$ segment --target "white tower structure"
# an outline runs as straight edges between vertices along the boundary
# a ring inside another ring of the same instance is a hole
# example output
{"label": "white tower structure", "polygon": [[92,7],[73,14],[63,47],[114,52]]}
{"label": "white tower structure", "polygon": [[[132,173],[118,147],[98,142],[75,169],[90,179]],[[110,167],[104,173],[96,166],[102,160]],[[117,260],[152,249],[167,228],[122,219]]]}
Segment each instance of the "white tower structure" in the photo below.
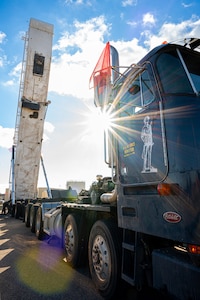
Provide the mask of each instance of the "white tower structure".
{"label": "white tower structure", "polygon": [[51,61],[52,51],[53,25],[34,19],[30,19],[29,29],[25,38],[24,57],[22,67],[20,88],[15,130],[14,143],[13,181],[12,185],[13,185],[15,200],[22,199],[31,199],[37,197],[37,187],[40,163],[44,124],[46,111],[49,103],[47,100],[48,87]]}

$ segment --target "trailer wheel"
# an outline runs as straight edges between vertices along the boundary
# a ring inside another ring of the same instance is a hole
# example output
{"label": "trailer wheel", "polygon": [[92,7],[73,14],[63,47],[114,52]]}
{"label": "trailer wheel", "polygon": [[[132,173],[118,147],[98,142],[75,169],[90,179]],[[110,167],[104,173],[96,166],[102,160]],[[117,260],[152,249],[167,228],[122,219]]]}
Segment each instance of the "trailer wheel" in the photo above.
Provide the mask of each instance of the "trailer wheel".
{"label": "trailer wheel", "polygon": [[67,262],[73,267],[75,268],[75,267],[79,266],[80,259],[79,235],[78,231],[79,223],[76,216],[72,214],[71,214],[69,215],[68,215],[65,221],[64,230],[64,247],[65,249]]}
{"label": "trailer wheel", "polygon": [[35,227],[36,219],[36,215],[38,207],[39,206],[32,205],[30,211],[30,224],[31,232],[34,233],[35,233]]}
{"label": "trailer wheel", "polygon": [[40,240],[43,240],[44,236],[43,226],[42,215],[42,208],[40,207],[38,207],[36,215],[35,228],[36,237]]}
{"label": "trailer wheel", "polygon": [[32,204],[30,204],[30,203],[26,205],[25,210],[25,223],[26,227],[30,227],[30,211]]}
{"label": "trailer wheel", "polygon": [[12,204],[11,215],[13,217],[15,217],[15,208],[16,204]]}
{"label": "trailer wheel", "polygon": [[117,291],[118,284],[120,279],[121,261],[121,255],[119,243],[118,238],[118,231],[117,227],[114,222],[107,220],[98,220],[93,226],[90,233],[88,250],[89,266],[92,279],[96,287],[99,292],[105,299],[109,299],[113,297]]}
{"label": "trailer wheel", "polygon": [[14,215],[16,219],[19,219],[20,215],[21,205],[22,204],[17,202],[15,206],[15,208]]}
{"label": "trailer wheel", "polygon": [[21,217],[22,217],[23,222],[25,222],[25,203],[23,203],[22,206],[21,213],[22,213]]}
{"label": "trailer wheel", "polygon": [[4,213],[6,216],[9,212],[8,205],[5,205],[4,208]]}

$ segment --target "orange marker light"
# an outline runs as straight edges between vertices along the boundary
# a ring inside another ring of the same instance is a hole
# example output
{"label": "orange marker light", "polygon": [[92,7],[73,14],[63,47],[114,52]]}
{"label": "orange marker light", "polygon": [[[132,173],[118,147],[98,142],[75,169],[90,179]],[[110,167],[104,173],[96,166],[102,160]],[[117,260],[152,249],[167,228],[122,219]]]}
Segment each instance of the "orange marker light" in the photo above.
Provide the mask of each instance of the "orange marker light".
{"label": "orange marker light", "polygon": [[171,188],[170,184],[163,183],[159,183],[161,184],[158,184],[157,189],[159,195],[163,196],[167,196],[171,194]]}
{"label": "orange marker light", "polygon": [[200,246],[196,245],[188,245],[188,251],[193,254],[200,254]]}

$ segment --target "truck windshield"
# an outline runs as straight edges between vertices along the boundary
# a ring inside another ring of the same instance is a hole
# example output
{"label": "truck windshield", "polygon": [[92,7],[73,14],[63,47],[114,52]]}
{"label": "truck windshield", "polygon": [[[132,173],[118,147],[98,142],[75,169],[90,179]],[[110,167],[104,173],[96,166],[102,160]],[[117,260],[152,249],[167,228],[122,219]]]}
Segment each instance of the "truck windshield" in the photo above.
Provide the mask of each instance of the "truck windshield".
{"label": "truck windshield", "polygon": [[[198,93],[200,90],[200,67],[199,69],[200,61],[200,55],[197,53],[188,53],[187,49],[184,51],[180,51],[181,55],[183,59],[183,63],[182,63],[178,54],[176,50],[172,50],[168,52],[163,53],[158,57],[156,65],[160,79],[161,85],[164,93],[170,93],[174,94],[175,93],[188,94],[195,93],[195,89]],[[194,84],[192,89],[191,81]]]}

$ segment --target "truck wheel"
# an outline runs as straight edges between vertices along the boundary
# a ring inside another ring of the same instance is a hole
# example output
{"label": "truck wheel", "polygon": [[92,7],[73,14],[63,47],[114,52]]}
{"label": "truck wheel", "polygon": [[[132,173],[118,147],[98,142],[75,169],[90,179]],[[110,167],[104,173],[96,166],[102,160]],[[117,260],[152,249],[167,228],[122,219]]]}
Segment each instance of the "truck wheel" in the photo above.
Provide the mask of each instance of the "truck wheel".
{"label": "truck wheel", "polygon": [[65,221],[64,230],[64,246],[66,253],[66,257],[67,261],[71,266],[75,268],[76,267],[79,265],[79,255],[80,251],[79,246],[79,236],[78,231],[79,223],[75,215],[71,214],[69,215],[68,215]]}
{"label": "truck wheel", "polygon": [[121,262],[121,255],[119,243],[118,238],[118,231],[117,227],[114,222],[107,220],[98,220],[93,226],[90,233],[88,250],[89,266],[92,279],[97,289],[102,296],[106,299],[110,299],[115,295],[120,278]]}
{"label": "truck wheel", "polygon": [[31,232],[34,233],[35,233],[35,227],[36,219],[36,215],[38,207],[39,206],[32,205],[30,211],[30,224]]}
{"label": "truck wheel", "polygon": [[36,237],[40,240],[43,240],[44,236],[43,226],[42,215],[42,208],[40,207],[38,207],[36,215],[35,228]]}
{"label": "truck wheel", "polygon": [[32,204],[27,204],[25,208],[25,223],[26,227],[30,227],[30,211]]}

